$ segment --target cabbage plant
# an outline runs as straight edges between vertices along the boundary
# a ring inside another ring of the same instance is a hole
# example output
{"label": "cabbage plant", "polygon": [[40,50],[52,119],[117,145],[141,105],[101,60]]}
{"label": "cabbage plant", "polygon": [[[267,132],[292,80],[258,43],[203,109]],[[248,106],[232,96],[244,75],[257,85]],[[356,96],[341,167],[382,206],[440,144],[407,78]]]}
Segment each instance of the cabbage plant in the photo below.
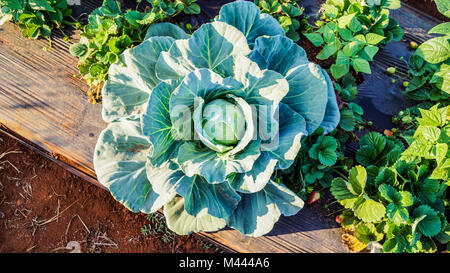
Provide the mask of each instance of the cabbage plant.
{"label": "cabbage plant", "polygon": [[212,22],[203,25],[190,36],[174,24],[162,23],[150,26],[145,40],[141,45],[125,51],[120,57],[120,62],[109,67],[109,78],[102,91],[103,100],[102,117],[109,125],[101,134],[95,149],[94,162],[98,180],[110,190],[115,199],[134,212],[152,213],[162,208],[169,228],[179,234],[203,231],[216,231],[228,226],[250,236],[261,236],[271,231],[281,214],[288,216],[296,214],[302,207],[304,202],[286,187],[271,180],[274,173],[289,168],[298,154],[302,138],[321,126],[328,132],[336,127],[340,118],[332,82],[326,72],[317,65],[309,62],[303,49],[286,36],[284,30],[274,18],[263,13],[251,2],[237,1],[223,6],[218,17]]}

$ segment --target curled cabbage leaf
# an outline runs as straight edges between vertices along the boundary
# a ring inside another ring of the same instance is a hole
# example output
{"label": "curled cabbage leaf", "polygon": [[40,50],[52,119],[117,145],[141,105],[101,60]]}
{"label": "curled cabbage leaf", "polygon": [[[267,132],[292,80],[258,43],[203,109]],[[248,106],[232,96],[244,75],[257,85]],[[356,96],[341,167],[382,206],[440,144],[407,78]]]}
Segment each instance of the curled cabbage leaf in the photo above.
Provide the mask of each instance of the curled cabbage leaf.
{"label": "curled cabbage leaf", "polygon": [[274,18],[261,13],[252,2],[238,1],[223,6],[215,21],[203,25],[190,36],[177,26],[167,23],[151,25],[145,40],[140,46],[124,51],[118,63],[110,66],[109,79],[103,87],[103,119],[110,124],[100,135],[95,151],[94,164],[99,181],[108,188],[117,200],[134,212],[152,213],[163,208],[169,228],[180,234],[202,231],[216,231],[228,225],[246,235],[258,237],[269,232],[282,214],[287,216],[296,214],[303,206],[303,201],[288,188],[271,180],[274,171],[287,169],[293,164],[301,145],[301,138],[311,133],[321,125],[328,133],[337,126],[340,116],[332,83],[327,73],[317,65],[309,62],[303,49],[285,36],[283,29]]}

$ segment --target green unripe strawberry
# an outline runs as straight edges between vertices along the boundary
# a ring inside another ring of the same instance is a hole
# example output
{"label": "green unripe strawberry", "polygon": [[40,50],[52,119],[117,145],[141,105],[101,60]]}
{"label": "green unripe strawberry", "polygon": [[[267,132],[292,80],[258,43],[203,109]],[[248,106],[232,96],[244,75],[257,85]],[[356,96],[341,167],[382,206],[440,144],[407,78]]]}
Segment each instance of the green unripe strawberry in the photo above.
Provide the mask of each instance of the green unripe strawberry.
{"label": "green unripe strawberry", "polygon": [[386,72],[392,75],[394,75],[396,72],[396,67],[388,67],[386,70]]}
{"label": "green unripe strawberry", "polygon": [[418,48],[418,44],[416,42],[412,41],[411,40],[410,45],[411,49],[412,49],[414,50]]}

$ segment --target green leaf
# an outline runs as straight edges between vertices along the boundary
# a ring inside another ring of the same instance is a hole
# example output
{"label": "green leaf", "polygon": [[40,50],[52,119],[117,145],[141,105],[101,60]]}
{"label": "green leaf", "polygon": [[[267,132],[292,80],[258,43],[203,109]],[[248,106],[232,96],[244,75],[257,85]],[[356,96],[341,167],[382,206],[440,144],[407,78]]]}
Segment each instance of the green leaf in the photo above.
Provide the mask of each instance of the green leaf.
{"label": "green leaf", "polygon": [[383,239],[384,235],[383,233],[378,233],[375,227],[372,223],[365,223],[360,225],[359,225],[356,231],[356,235],[358,239],[362,242],[366,244],[368,244],[371,242],[377,241],[381,241]]}
{"label": "green leaf", "polygon": [[386,139],[384,136],[377,132],[370,132],[363,137],[361,138],[360,145],[362,146],[366,146],[366,145],[374,147],[377,151],[379,153],[380,153],[384,150],[386,143]]}
{"label": "green leaf", "polygon": [[392,10],[399,9],[401,6],[401,1],[399,0],[386,0],[384,5],[389,9]]}
{"label": "green leaf", "polygon": [[9,21],[13,19],[13,15],[11,14],[6,13],[6,14],[1,11],[1,8],[0,10],[0,26]]}
{"label": "green leaf", "polygon": [[183,11],[186,14],[199,14],[201,11],[201,9],[199,5],[194,3],[195,4],[192,4],[188,6],[187,5]]}
{"label": "green leaf", "polygon": [[342,77],[348,73],[349,71],[349,66],[344,64],[332,64],[330,68],[331,73],[335,79],[338,79]]}
{"label": "green leaf", "polygon": [[145,41],[140,45],[131,49],[125,50],[121,56],[119,62],[110,66],[109,71],[109,79],[105,84],[102,91],[103,103],[102,113],[103,119],[107,122],[123,117],[128,117],[133,115],[140,114],[144,111],[148,102],[151,91],[160,81],[155,74],[156,61],[162,52],[169,49],[173,42],[173,38],[167,37],[155,37]]}
{"label": "green leaf", "polygon": [[340,204],[347,208],[352,209],[353,209],[354,205],[358,199],[358,196],[354,194],[354,190],[352,189],[350,184],[341,178],[334,178],[331,184],[330,190],[333,196],[338,200]]}
{"label": "green leaf", "polygon": [[437,6],[439,12],[447,17],[449,17],[450,19],[450,3],[448,1],[444,0],[435,0],[435,2]]}
{"label": "green leaf", "polygon": [[339,12],[338,8],[332,5],[327,5],[325,6],[325,10],[324,12],[327,17],[336,18],[338,16],[338,12]]}
{"label": "green leaf", "polygon": [[407,209],[392,203],[388,205],[386,209],[386,213],[390,220],[394,223],[398,225],[406,223],[406,222],[409,218],[409,214]]}
{"label": "green leaf", "polygon": [[446,23],[442,23],[438,25],[437,25],[431,29],[430,29],[428,33],[431,34],[441,34],[446,35],[450,34],[450,22],[444,22]]}
{"label": "green leaf", "polygon": [[383,252],[390,253],[401,253],[403,249],[403,247],[399,244],[395,238],[394,238],[386,240],[383,244]]}
{"label": "green leaf", "polygon": [[336,150],[337,146],[337,142],[336,141],[333,137],[329,136],[320,136],[316,144],[313,145],[309,151],[309,154],[311,158],[319,160],[321,164],[328,166],[330,166],[334,165],[337,159]]}
{"label": "green leaf", "polygon": [[157,63],[156,69],[156,73],[159,79],[165,80],[174,79],[179,79],[195,69],[207,68],[225,77],[232,76],[232,70],[234,66],[234,57],[241,55],[247,55],[250,51],[245,36],[238,30],[234,27],[226,23],[216,21],[216,22],[204,24],[194,33],[190,39],[184,40],[176,40],[172,47],[166,52],[162,53]]}
{"label": "green leaf", "polygon": [[175,40],[182,39],[189,39],[190,37],[185,31],[176,25],[175,25],[171,23],[163,22],[164,23],[159,23],[150,25],[145,36],[144,40],[146,40],[152,37],[166,36],[174,38]]}
{"label": "green leaf", "polygon": [[261,13],[259,9],[252,2],[242,1],[237,1],[222,6],[217,20],[228,24],[235,27],[243,33],[249,45],[252,46],[257,38],[264,35],[271,36],[281,35],[285,37],[285,32],[276,19],[267,14]]}
{"label": "green leaf", "polygon": [[379,191],[381,196],[389,202],[392,203],[396,204],[399,203],[401,197],[397,190],[393,187],[389,185],[385,184],[381,184],[378,188]]}
{"label": "green leaf", "polygon": [[94,77],[95,77],[101,74],[106,72],[106,68],[103,64],[99,63],[94,63],[96,64],[91,65],[89,69],[89,73]]}
{"label": "green leaf", "polygon": [[364,191],[365,186],[367,178],[367,173],[364,167],[360,166],[355,166],[350,170],[349,175],[349,182],[351,186],[350,191],[355,195],[360,195],[365,192]]}
{"label": "green leaf", "polygon": [[290,17],[286,16],[280,16],[278,19],[278,21],[282,27],[283,27],[285,30],[290,28],[288,27],[292,25],[292,19]]}
{"label": "green leaf", "polygon": [[[360,42],[356,41],[351,41],[353,42],[348,43],[342,50],[343,53],[349,57],[353,57],[353,56],[357,55],[358,52],[362,49],[364,45]],[[358,70],[357,72],[359,72]]]}
{"label": "green leaf", "polygon": [[[350,24],[353,20],[355,18],[355,14],[351,14],[343,16],[338,19],[338,24],[339,28],[344,28]],[[352,29],[351,27],[350,29]]]}
{"label": "green leaf", "polygon": [[416,131],[414,135],[414,137],[418,137],[419,134],[427,140],[431,142],[437,142],[437,141],[440,137],[441,131],[438,127],[425,125],[421,125]]}
{"label": "green leaf", "polygon": [[360,72],[368,74],[371,74],[371,71],[369,63],[367,60],[361,58],[357,58],[352,60],[352,65],[356,72]]}
{"label": "green leaf", "polygon": [[3,1],[2,2],[2,7],[6,7],[10,9],[11,10],[17,10],[22,9],[22,6],[20,1],[18,0],[5,0]]}
{"label": "green leaf", "polygon": [[422,205],[413,210],[412,216],[416,219],[415,224],[423,235],[428,236],[435,236],[440,232],[441,228],[441,221],[437,214],[433,209],[426,205]]}
{"label": "green leaf", "polygon": [[33,10],[41,10],[55,12],[55,11],[48,1],[46,0],[28,0],[28,3]]}
{"label": "green leaf", "polygon": [[338,48],[336,44],[335,43],[331,43],[324,46],[323,48],[316,57],[320,60],[325,60],[329,58],[333,55],[338,51]]}
{"label": "green leaf", "polygon": [[159,166],[175,157],[179,147],[180,143],[173,138],[171,133],[172,127],[169,110],[169,99],[174,89],[178,86],[177,82],[173,82],[169,84],[162,82],[153,89],[148,105],[141,118],[142,130],[143,134],[149,137],[150,141],[153,145],[153,152],[150,158],[151,162],[154,166]]}
{"label": "green leaf", "polygon": [[366,55],[367,53],[368,59],[369,61],[373,61],[374,56],[375,56],[379,49],[378,47],[374,46],[373,46],[367,45],[369,46],[365,46],[363,50]]}
{"label": "green leaf", "polygon": [[421,126],[425,126],[429,125],[432,126],[443,127],[446,123],[448,110],[448,106],[444,107],[438,108],[438,105],[436,104],[428,110],[419,108],[420,114],[421,112],[421,117],[416,119],[417,120]]}
{"label": "green leaf", "polygon": [[305,37],[315,46],[318,47],[322,45],[324,41],[321,34],[317,33],[304,33]]}
{"label": "green leaf", "polygon": [[338,32],[342,39],[346,41],[350,41],[353,37],[353,35],[351,31],[345,28],[338,28]]}
{"label": "green leaf", "polygon": [[86,45],[81,43],[76,43],[71,46],[70,49],[69,49],[72,56],[79,57],[79,58],[85,55],[86,54],[88,49]]}
{"label": "green leaf", "polygon": [[227,182],[212,185],[206,181],[203,177],[196,175],[189,177],[185,175],[181,179],[177,181],[174,187],[177,193],[183,197],[185,202],[184,206],[187,213],[193,216],[200,216],[205,214],[205,212],[209,215],[219,218],[226,218],[230,216],[236,208],[241,198],[231,187]]}
{"label": "green leaf", "polygon": [[356,17],[353,17],[350,22],[348,26],[350,30],[354,32],[354,33],[358,32],[362,29],[362,25],[358,20]]}
{"label": "green leaf", "polygon": [[420,56],[424,58],[428,62],[434,64],[442,62],[450,58],[450,45],[448,41],[448,38],[444,37],[437,37],[430,39],[420,45],[416,52]]}
{"label": "green leaf", "polygon": [[171,202],[164,206],[164,215],[166,219],[168,228],[173,231],[180,235],[185,235],[189,234],[193,232],[199,232],[203,231],[207,232],[211,232],[219,230],[225,227],[227,223],[226,219],[217,218],[205,213],[201,215],[195,216],[188,214],[184,208],[184,204],[185,202],[183,198],[174,198]]}
{"label": "green leaf", "polygon": [[[308,133],[312,133],[323,122],[328,102],[337,106],[337,102],[329,92],[329,88],[333,85],[326,79],[327,75],[323,74],[320,67],[308,61],[305,51],[291,40],[285,37],[276,36],[274,37],[261,37],[257,39],[255,46],[249,57],[258,64],[261,69],[269,69],[278,72],[285,77],[289,84],[289,93],[283,98],[282,102],[304,117],[306,121]],[[338,113],[333,112],[328,114],[338,118]],[[327,94],[331,96],[329,101]]]}
{"label": "green leaf", "polygon": [[436,83],[436,86],[440,89],[448,94],[450,94],[450,65],[445,64],[447,63],[442,63],[439,69],[433,76],[430,82]]}
{"label": "green leaf", "polygon": [[366,34],[366,40],[368,44],[372,45],[376,45],[380,43],[381,41],[385,39],[386,38],[382,36],[375,33],[370,33]]}
{"label": "green leaf", "polygon": [[[378,174],[375,179],[375,186],[377,187],[381,185],[382,184],[392,185],[396,185],[397,183],[397,173],[391,168],[382,168],[382,169]],[[372,160],[369,164],[373,162]],[[383,197],[387,198],[386,196]]]}
{"label": "green leaf", "polygon": [[356,216],[365,222],[376,222],[382,219],[382,218],[385,214],[386,210],[384,206],[380,203],[373,200],[366,195],[364,194],[363,196],[359,197],[357,201],[355,203],[353,208],[355,215]]}
{"label": "green leaf", "polygon": [[[172,199],[175,195],[172,193],[167,193],[162,195],[158,194],[152,190],[152,186],[147,177],[146,169],[147,157],[152,148],[146,137],[142,135],[139,121],[133,120],[121,120],[119,121],[110,123],[107,128],[103,130],[99,137],[94,154],[94,166],[99,182],[109,189],[114,198],[120,202],[129,209],[135,212],[151,213],[156,211]],[[170,175],[170,172],[163,174]]]}
{"label": "green leaf", "polygon": [[272,182],[270,182],[264,189],[255,193],[247,194],[241,194],[241,200],[233,215],[230,217],[228,225],[238,230],[243,234],[254,237],[263,235],[271,231],[275,223],[279,218],[281,214],[288,216],[294,215],[303,207],[304,202],[291,191],[285,187]]}
{"label": "green leaf", "polygon": [[342,109],[341,112],[341,118],[339,124],[342,128],[343,129],[347,131],[354,131],[355,126],[356,124],[355,117],[352,110],[346,109]]}

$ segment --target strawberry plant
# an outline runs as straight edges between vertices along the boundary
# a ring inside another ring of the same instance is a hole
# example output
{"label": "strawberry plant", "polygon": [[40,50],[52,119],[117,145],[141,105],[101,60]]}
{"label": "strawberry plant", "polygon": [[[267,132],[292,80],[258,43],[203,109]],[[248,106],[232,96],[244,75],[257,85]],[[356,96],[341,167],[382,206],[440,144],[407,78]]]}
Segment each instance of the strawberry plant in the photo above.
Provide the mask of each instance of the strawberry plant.
{"label": "strawberry plant", "polygon": [[[419,46],[414,54],[410,58],[408,64],[409,69],[408,74],[410,81],[405,83],[405,93],[409,98],[420,101],[427,100],[448,104],[450,101],[450,45],[449,41],[450,37],[450,22],[445,22],[434,27],[428,32],[431,34],[439,34],[444,36],[436,37],[428,40]],[[442,1],[437,0],[436,3],[440,12],[448,17],[450,16],[450,6]]]}
{"label": "strawberry plant", "polygon": [[149,1],[152,5],[151,9],[144,13],[134,10],[121,11],[120,3],[113,0],[105,0],[102,6],[91,13],[88,19],[88,24],[83,27],[80,42],[71,46],[70,51],[72,55],[79,58],[78,68],[82,76],[90,86],[88,94],[90,103],[98,103],[102,102],[101,91],[104,82],[108,79],[108,70],[111,65],[119,62],[119,57],[125,49],[131,48],[141,43],[146,37],[147,30],[152,23],[163,21],[167,21],[176,16],[182,13],[193,14],[200,12],[199,6],[194,2],[197,0],[161,1]]}
{"label": "strawberry plant", "polygon": [[11,21],[18,23],[24,37],[34,39],[41,37],[50,39],[53,30],[56,29],[60,30],[64,37],[67,37],[61,29],[69,25],[75,24],[66,20],[71,15],[72,10],[68,8],[66,0],[0,0],[0,26],[6,22]]}
{"label": "strawberry plant", "polygon": [[352,132],[356,130],[357,129],[362,129],[363,125],[365,123],[362,118],[362,116],[364,112],[362,108],[358,105],[352,102],[351,102],[341,109],[341,119],[339,125],[340,127],[346,131]]}
{"label": "strawberry plant", "polygon": [[335,62],[330,69],[331,73],[336,80],[349,73],[351,67],[357,73],[363,73],[370,74],[371,72],[369,61],[372,61],[381,46],[388,44],[392,40],[399,41],[403,35],[403,31],[399,26],[397,21],[389,16],[389,9],[396,9],[400,7],[400,0],[391,1],[383,0],[355,1],[343,0],[327,0],[325,4],[321,7],[323,21],[315,22],[318,27],[314,32],[305,34],[305,35],[316,47],[324,46],[316,58],[323,60],[333,57]]}
{"label": "strawberry plant", "polygon": [[408,75],[410,79],[405,86],[404,93],[411,99],[419,101],[429,101],[442,102],[449,101],[450,97],[450,85],[446,82],[446,78],[450,72],[450,66],[445,63],[439,64],[433,64],[426,61],[419,54],[414,54],[409,58],[408,65]]}
{"label": "strawberry plant", "polygon": [[362,245],[379,245],[383,252],[434,252],[438,249],[436,243],[447,244],[450,240],[450,228],[447,222],[448,206],[447,188],[450,184],[450,155],[448,151],[449,139],[450,118],[449,106],[439,108],[437,104],[428,110],[419,109],[422,117],[417,119],[418,126],[412,138],[408,141],[409,147],[405,149],[400,145],[400,141],[377,133],[370,133],[361,139],[361,147],[357,153],[356,160],[361,164],[351,169],[348,179],[336,178],[331,183],[331,193],[345,208],[344,212],[339,217],[341,224],[346,230],[353,232]]}
{"label": "strawberry plant", "polygon": [[294,41],[298,41],[300,38],[298,31],[301,26],[301,21],[299,21],[299,17],[303,14],[304,8],[300,7],[297,0],[255,0],[254,2],[263,13],[269,14],[278,20],[278,21],[285,31],[287,36]]}

